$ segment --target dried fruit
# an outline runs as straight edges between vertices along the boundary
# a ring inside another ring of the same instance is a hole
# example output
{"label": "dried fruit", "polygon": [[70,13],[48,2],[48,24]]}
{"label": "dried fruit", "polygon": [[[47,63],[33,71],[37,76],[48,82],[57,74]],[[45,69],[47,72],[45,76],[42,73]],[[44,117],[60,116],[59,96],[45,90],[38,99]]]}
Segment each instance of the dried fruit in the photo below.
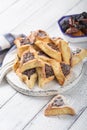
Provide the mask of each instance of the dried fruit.
{"label": "dried fruit", "polygon": [[[80,36],[87,35],[87,13],[85,12],[82,13],[77,15],[70,16],[66,21],[65,19],[61,25],[63,32],[69,35],[73,36],[78,36],[76,35]],[[77,33],[77,32],[81,32],[82,33]],[[74,34],[75,32],[75,35]]]}

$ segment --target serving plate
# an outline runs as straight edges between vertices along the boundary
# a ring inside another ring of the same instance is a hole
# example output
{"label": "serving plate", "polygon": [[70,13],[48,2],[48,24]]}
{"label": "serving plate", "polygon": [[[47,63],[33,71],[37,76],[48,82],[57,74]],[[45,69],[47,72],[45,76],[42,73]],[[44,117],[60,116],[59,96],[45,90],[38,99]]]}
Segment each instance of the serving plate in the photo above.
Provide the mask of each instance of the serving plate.
{"label": "serving plate", "polygon": [[[77,86],[76,84],[78,83],[84,72],[84,69],[85,63],[87,60],[86,58],[85,60],[72,68],[71,71],[70,75],[67,78],[64,85],[62,86],[60,86],[56,80],[51,81],[51,82],[46,84],[43,88],[38,87],[38,83],[37,85],[36,83],[33,89],[29,89],[25,83],[22,82],[24,81],[20,81],[22,80],[16,75],[16,73],[12,70],[6,74],[6,79],[7,81],[14,89],[23,94],[31,96],[48,96],[55,95],[59,93],[64,93],[64,92]],[[8,60],[12,60],[16,55],[14,54],[16,54],[16,50],[14,46],[13,49],[10,50],[10,51],[6,56],[3,63],[4,65],[10,61]]]}
{"label": "serving plate", "polygon": [[14,71],[10,71],[6,76],[6,79],[11,86],[19,92],[26,95],[37,96],[46,96],[55,95],[59,93],[62,93],[76,86],[76,85],[82,76],[83,72],[82,70],[83,70],[82,68],[83,64],[79,64],[79,65],[71,70],[72,71],[71,74],[68,78],[64,86],[60,86],[55,80],[50,82],[51,83],[47,83],[43,88],[38,87],[38,85],[36,84],[33,89],[29,89],[26,84],[21,81],[19,77],[18,77]]}

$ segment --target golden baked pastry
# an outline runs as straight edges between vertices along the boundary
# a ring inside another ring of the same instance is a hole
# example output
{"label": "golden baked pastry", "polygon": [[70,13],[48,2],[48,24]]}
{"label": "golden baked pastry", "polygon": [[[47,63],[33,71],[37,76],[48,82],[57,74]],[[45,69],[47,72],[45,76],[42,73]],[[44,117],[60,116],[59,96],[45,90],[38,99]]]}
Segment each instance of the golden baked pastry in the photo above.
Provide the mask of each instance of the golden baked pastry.
{"label": "golden baked pastry", "polygon": [[39,58],[43,60],[44,61],[49,62],[51,59],[48,55],[43,52],[44,51],[39,50],[37,53]]}
{"label": "golden baked pastry", "polygon": [[45,53],[52,58],[56,59],[57,61],[61,62],[62,58],[61,57],[61,52],[59,50],[58,46],[53,43],[54,42],[48,42],[50,43],[41,41],[36,41],[35,44],[36,45]]}
{"label": "golden baked pastry", "polygon": [[43,61],[44,66],[42,67],[40,67],[36,68],[38,76],[38,84],[41,88],[42,87],[47,83],[53,80],[54,78],[54,73],[50,64],[46,62]]}
{"label": "golden baked pastry", "polygon": [[69,47],[67,42],[63,40],[60,40],[60,46],[62,57],[62,58],[65,63],[70,65],[71,53],[70,47]]}
{"label": "golden baked pastry", "polygon": [[20,65],[20,60],[18,56],[17,56],[14,62],[13,69],[16,73],[17,68],[18,69]]}
{"label": "golden baked pastry", "polygon": [[40,40],[45,42],[49,42],[50,41],[50,37],[49,36],[45,31],[41,30],[39,30],[31,32],[29,36],[28,37],[28,38],[33,45],[36,41]]}
{"label": "golden baked pastry", "polygon": [[29,49],[31,43],[30,42],[28,38],[27,38],[20,37],[16,38],[14,42],[17,47],[17,54],[20,58],[23,53],[25,51]]}
{"label": "golden baked pastry", "polygon": [[28,37],[19,37],[15,39],[14,42],[14,43],[17,47],[17,48],[21,47],[25,45],[26,46],[31,44],[30,39],[29,41]]}
{"label": "golden baked pastry", "polygon": [[58,95],[54,97],[48,104],[44,112],[44,115],[47,116],[52,116],[63,115],[67,114],[71,115],[75,115],[75,110],[67,104],[65,97],[61,95]]}
{"label": "golden baked pastry", "polygon": [[58,45],[59,50],[60,48],[61,39],[62,41],[63,39],[59,37],[54,37],[50,39],[52,40],[50,41],[54,42],[57,46]]}
{"label": "golden baked pastry", "polygon": [[87,58],[87,49],[78,49],[72,53],[71,64],[71,66],[73,66],[77,64],[82,61],[86,56]]}
{"label": "golden baked pastry", "polygon": [[64,84],[66,77],[70,72],[70,66],[67,64],[63,62],[61,62],[61,63],[55,60],[50,60],[50,62],[52,66],[54,73],[55,76],[58,81],[59,84],[62,85]]}
{"label": "golden baked pastry", "polygon": [[33,47],[31,46],[30,45],[29,49],[22,54],[20,64],[20,68],[21,72],[24,72],[26,70],[38,67],[40,67],[44,64],[41,63],[43,63],[38,57],[37,53]]}
{"label": "golden baked pastry", "polygon": [[26,83],[26,84],[31,90],[33,88],[37,79],[37,75],[36,70],[34,67],[33,69],[25,70],[25,71],[21,73],[19,68],[18,70],[17,68],[16,74],[17,72],[17,74],[24,83]]}
{"label": "golden baked pastry", "polygon": [[63,85],[65,80],[65,77],[62,71],[61,67],[60,62],[59,62],[55,60],[51,60],[50,62],[52,66],[54,73],[55,76],[57,80],[60,85]]}

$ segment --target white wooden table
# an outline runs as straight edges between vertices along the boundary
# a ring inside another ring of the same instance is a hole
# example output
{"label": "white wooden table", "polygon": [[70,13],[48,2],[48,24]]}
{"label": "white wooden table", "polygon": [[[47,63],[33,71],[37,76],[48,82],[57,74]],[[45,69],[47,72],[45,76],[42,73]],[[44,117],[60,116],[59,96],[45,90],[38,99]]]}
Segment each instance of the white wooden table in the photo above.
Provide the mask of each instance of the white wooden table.
{"label": "white wooden table", "polygon": [[[23,95],[14,90],[8,83],[4,80],[0,86],[0,130],[87,130],[87,72],[84,72],[84,75],[76,85],[76,87],[69,91],[63,94],[65,95],[65,96],[73,106],[74,106],[77,113],[75,116],[67,116],[69,115],[63,116],[49,117],[45,117],[43,113],[46,105],[51,99],[53,97],[31,97]],[[38,29],[42,29],[47,31],[50,35],[55,36],[60,36],[59,30],[57,24],[57,20],[64,15],[69,14],[80,13],[84,11],[86,11],[87,13],[87,0],[42,0],[44,1],[38,0],[0,0],[0,34],[5,34],[3,33],[11,32],[15,34],[23,33],[28,34],[30,31]]]}

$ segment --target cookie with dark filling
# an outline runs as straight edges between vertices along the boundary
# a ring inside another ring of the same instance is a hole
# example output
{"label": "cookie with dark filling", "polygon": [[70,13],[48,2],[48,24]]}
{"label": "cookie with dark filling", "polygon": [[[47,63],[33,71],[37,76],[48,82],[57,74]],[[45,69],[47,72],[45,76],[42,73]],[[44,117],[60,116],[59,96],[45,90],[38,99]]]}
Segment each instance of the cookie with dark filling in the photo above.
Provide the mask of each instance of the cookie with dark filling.
{"label": "cookie with dark filling", "polygon": [[50,37],[49,36],[45,31],[41,30],[39,30],[31,32],[29,36],[28,37],[31,43],[33,44],[37,41],[39,40],[43,41],[48,42],[50,41]]}
{"label": "cookie with dark filling", "polygon": [[24,37],[19,37],[17,38],[16,38],[14,42],[17,47],[17,54],[20,58],[22,56],[23,52],[29,49],[30,45],[31,44],[29,39],[26,37],[22,38]]}
{"label": "cookie with dark filling", "polygon": [[60,62],[59,62],[55,60],[50,60],[50,62],[52,66],[54,73],[55,76],[57,80],[60,85],[63,85],[65,81],[65,77],[61,68]]}
{"label": "cookie with dark filling", "polygon": [[62,61],[65,62],[65,63],[70,65],[71,53],[70,47],[69,47],[67,42],[61,39],[60,42],[60,48],[62,56]]}
{"label": "cookie with dark filling", "polygon": [[66,100],[64,96],[60,95],[55,96],[51,101],[50,101],[45,109],[44,114],[46,116],[52,116],[63,115],[67,114],[71,115],[75,115],[75,111],[72,107],[68,105]]}
{"label": "cookie with dark filling", "polygon": [[33,88],[35,84],[37,79],[37,75],[36,70],[35,68],[27,70],[25,70],[25,71],[21,73],[20,71],[20,67],[19,70],[18,68],[16,72],[17,74],[24,83],[31,89]]}
{"label": "cookie with dark filling", "polygon": [[46,62],[43,62],[44,66],[42,67],[40,67],[36,68],[38,76],[38,84],[41,88],[42,87],[47,83],[53,80],[54,78],[54,73],[52,68],[50,64]]}
{"label": "cookie with dark filling", "polygon": [[65,77],[70,73],[71,66],[67,64],[66,65],[63,61],[62,63],[60,63],[61,68],[63,73]]}
{"label": "cookie with dark filling", "polygon": [[77,50],[72,52],[71,62],[71,66],[73,66],[77,64],[82,61],[86,56],[87,58],[87,49],[77,49]]}
{"label": "cookie with dark filling", "polygon": [[51,58],[45,53],[42,51],[40,50],[36,53],[38,53],[38,57],[42,60],[48,62],[49,62]]}
{"label": "cookie with dark filling", "polygon": [[19,37],[15,39],[14,44],[18,47],[16,48],[22,47],[22,46],[31,44],[30,39],[29,41],[28,37]]}
{"label": "cookie with dark filling", "polygon": [[63,62],[61,62],[61,63],[57,61],[52,59],[51,61],[50,59],[50,62],[52,66],[54,73],[55,76],[57,80],[60,85],[63,85],[65,81],[67,76],[69,75],[71,67],[69,67],[71,66]]}
{"label": "cookie with dark filling", "polygon": [[45,53],[50,57],[57,60],[57,61],[61,62],[62,58],[61,57],[61,53],[58,47],[58,45],[57,45],[51,41],[52,42],[50,42],[36,41],[35,44],[37,46]]}
{"label": "cookie with dark filling", "polygon": [[23,53],[21,59],[20,64],[20,68],[21,72],[23,72],[29,69],[36,68],[37,67],[41,67],[43,65],[42,62],[38,57],[37,53],[31,45],[28,50]]}

